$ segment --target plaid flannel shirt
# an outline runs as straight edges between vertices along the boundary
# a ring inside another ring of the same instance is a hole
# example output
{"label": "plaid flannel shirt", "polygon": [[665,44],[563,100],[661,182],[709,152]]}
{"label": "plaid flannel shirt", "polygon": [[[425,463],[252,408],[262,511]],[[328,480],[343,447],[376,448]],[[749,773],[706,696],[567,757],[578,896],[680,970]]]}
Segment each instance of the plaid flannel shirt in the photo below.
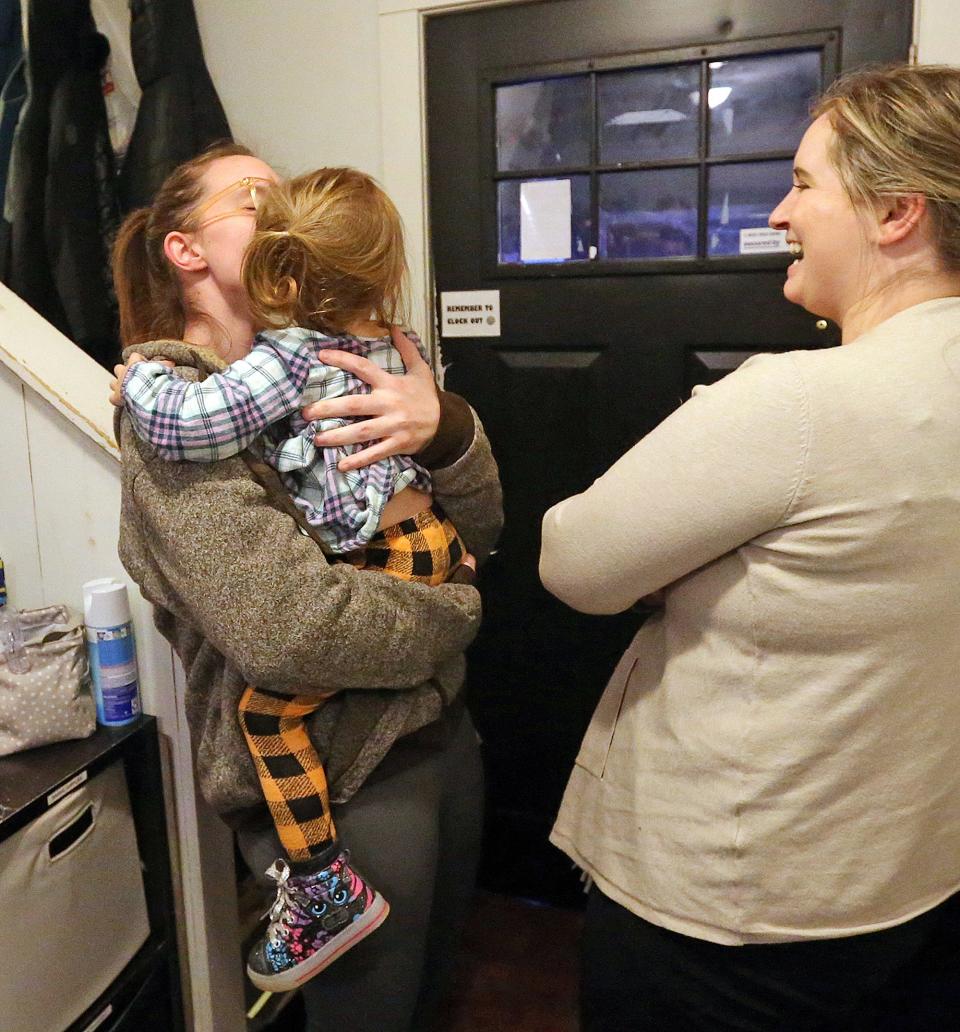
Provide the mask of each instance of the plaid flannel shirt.
{"label": "plaid flannel shirt", "polygon": [[[384,505],[396,493],[408,485],[430,493],[430,474],[409,456],[395,456],[345,474],[336,467],[340,459],[368,444],[319,449],[312,440],[315,433],[345,425],[350,419],[328,419],[305,422],[299,409],[317,400],[370,392],[370,386],[349,372],[321,363],[317,353],[323,349],[344,350],[368,359],[390,374],[404,374],[404,365],[389,336],[375,339],[343,335],[333,337],[307,328],[293,327],[259,333],[250,354],[200,382],[186,382],[158,362],[139,362],[128,370],[122,385],[124,403],[137,434],[165,459],[210,462],[236,455],[262,435],[265,461],[274,467],[330,553],[342,554],[363,548],[379,528]],[[424,354],[418,336],[408,334]]]}

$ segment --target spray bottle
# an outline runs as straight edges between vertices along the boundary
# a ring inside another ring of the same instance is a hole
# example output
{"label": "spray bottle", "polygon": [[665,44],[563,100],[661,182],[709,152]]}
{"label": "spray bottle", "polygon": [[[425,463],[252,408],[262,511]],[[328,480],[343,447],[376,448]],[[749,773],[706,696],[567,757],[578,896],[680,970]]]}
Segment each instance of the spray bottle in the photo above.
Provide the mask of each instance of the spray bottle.
{"label": "spray bottle", "polygon": [[126,586],[112,578],[101,578],[83,584],[84,623],[95,697],[98,723],[108,726],[119,726],[135,720],[141,712],[134,636]]}

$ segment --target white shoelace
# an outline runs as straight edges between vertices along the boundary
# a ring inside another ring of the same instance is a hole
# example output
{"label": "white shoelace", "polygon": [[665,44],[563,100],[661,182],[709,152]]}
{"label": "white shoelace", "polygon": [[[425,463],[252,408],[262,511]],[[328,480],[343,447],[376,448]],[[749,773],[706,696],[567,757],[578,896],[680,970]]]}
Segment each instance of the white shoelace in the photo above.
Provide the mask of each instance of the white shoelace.
{"label": "white shoelace", "polygon": [[293,906],[294,900],[287,882],[291,875],[291,868],[284,859],[278,858],[265,873],[269,878],[277,883],[276,897],[267,912],[261,916],[269,918],[267,936],[270,942],[276,945],[283,939],[287,928],[283,920],[284,912]]}

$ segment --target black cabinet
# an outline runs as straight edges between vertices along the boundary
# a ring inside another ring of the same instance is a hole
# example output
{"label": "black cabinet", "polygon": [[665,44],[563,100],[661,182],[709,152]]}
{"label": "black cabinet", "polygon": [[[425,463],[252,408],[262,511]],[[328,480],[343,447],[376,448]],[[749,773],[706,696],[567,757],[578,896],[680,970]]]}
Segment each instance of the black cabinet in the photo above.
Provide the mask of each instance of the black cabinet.
{"label": "black cabinet", "polygon": [[[51,1017],[52,1026],[35,1030],[41,1032],[183,1032],[184,1022],[177,953],[174,902],[165,818],[158,732],[155,718],[146,716],[123,728],[99,728],[90,738],[47,746],[0,759],[0,848],[18,833],[27,833],[31,825],[94,779],[113,770],[121,771],[128,795],[138,854],[130,859],[140,867],[148,929],[146,938],[105,991],[71,1018],[66,1030],[60,1019]],[[41,937],[68,934],[78,951],[84,948],[84,927],[70,927],[70,910],[65,911],[61,927],[36,927],[32,933]],[[57,990],[57,972],[44,969],[24,992],[35,992],[38,985],[45,985],[51,994]],[[112,906],[110,870],[105,869],[98,887],[104,908]],[[5,906],[3,895],[14,876],[0,868],[0,906]],[[71,826],[80,843],[83,830],[79,817]],[[0,1028],[9,1024],[0,1014]]]}

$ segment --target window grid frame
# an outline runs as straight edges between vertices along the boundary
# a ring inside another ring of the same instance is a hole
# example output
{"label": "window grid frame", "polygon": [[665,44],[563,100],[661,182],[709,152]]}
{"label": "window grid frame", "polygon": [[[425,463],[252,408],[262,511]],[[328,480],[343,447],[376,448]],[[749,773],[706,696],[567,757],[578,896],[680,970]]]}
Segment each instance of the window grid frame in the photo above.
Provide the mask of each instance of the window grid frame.
{"label": "window grid frame", "polygon": [[[481,101],[479,135],[485,159],[481,194],[486,248],[482,264],[484,276],[506,278],[712,272],[781,268],[788,259],[787,254],[709,256],[708,247],[709,168],[719,165],[791,160],[795,150],[774,150],[713,156],[709,154],[709,63],[716,60],[820,51],[820,91],[839,73],[840,33],[837,29],[756,39],[736,43],[644,52],[613,57],[561,62],[518,68],[484,70],[480,77]],[[637,70],[694,63],[699,66],[698,143],[696,157],[629,162],[600,163],[598,77],[607,72]],[[696,167],[698,176],[696,256],[657,258],[601,258],[599,235],[599,186],[601,174]],[[589,164],[501,170],[497,167],[496,88],[577,75],[589,75],[590,133]],[[590,181],[591,238],[587,246],[588,258],[532,263],[504,263],[500,261],[498,186],[504,180],[559,179],[588,174]]]}

